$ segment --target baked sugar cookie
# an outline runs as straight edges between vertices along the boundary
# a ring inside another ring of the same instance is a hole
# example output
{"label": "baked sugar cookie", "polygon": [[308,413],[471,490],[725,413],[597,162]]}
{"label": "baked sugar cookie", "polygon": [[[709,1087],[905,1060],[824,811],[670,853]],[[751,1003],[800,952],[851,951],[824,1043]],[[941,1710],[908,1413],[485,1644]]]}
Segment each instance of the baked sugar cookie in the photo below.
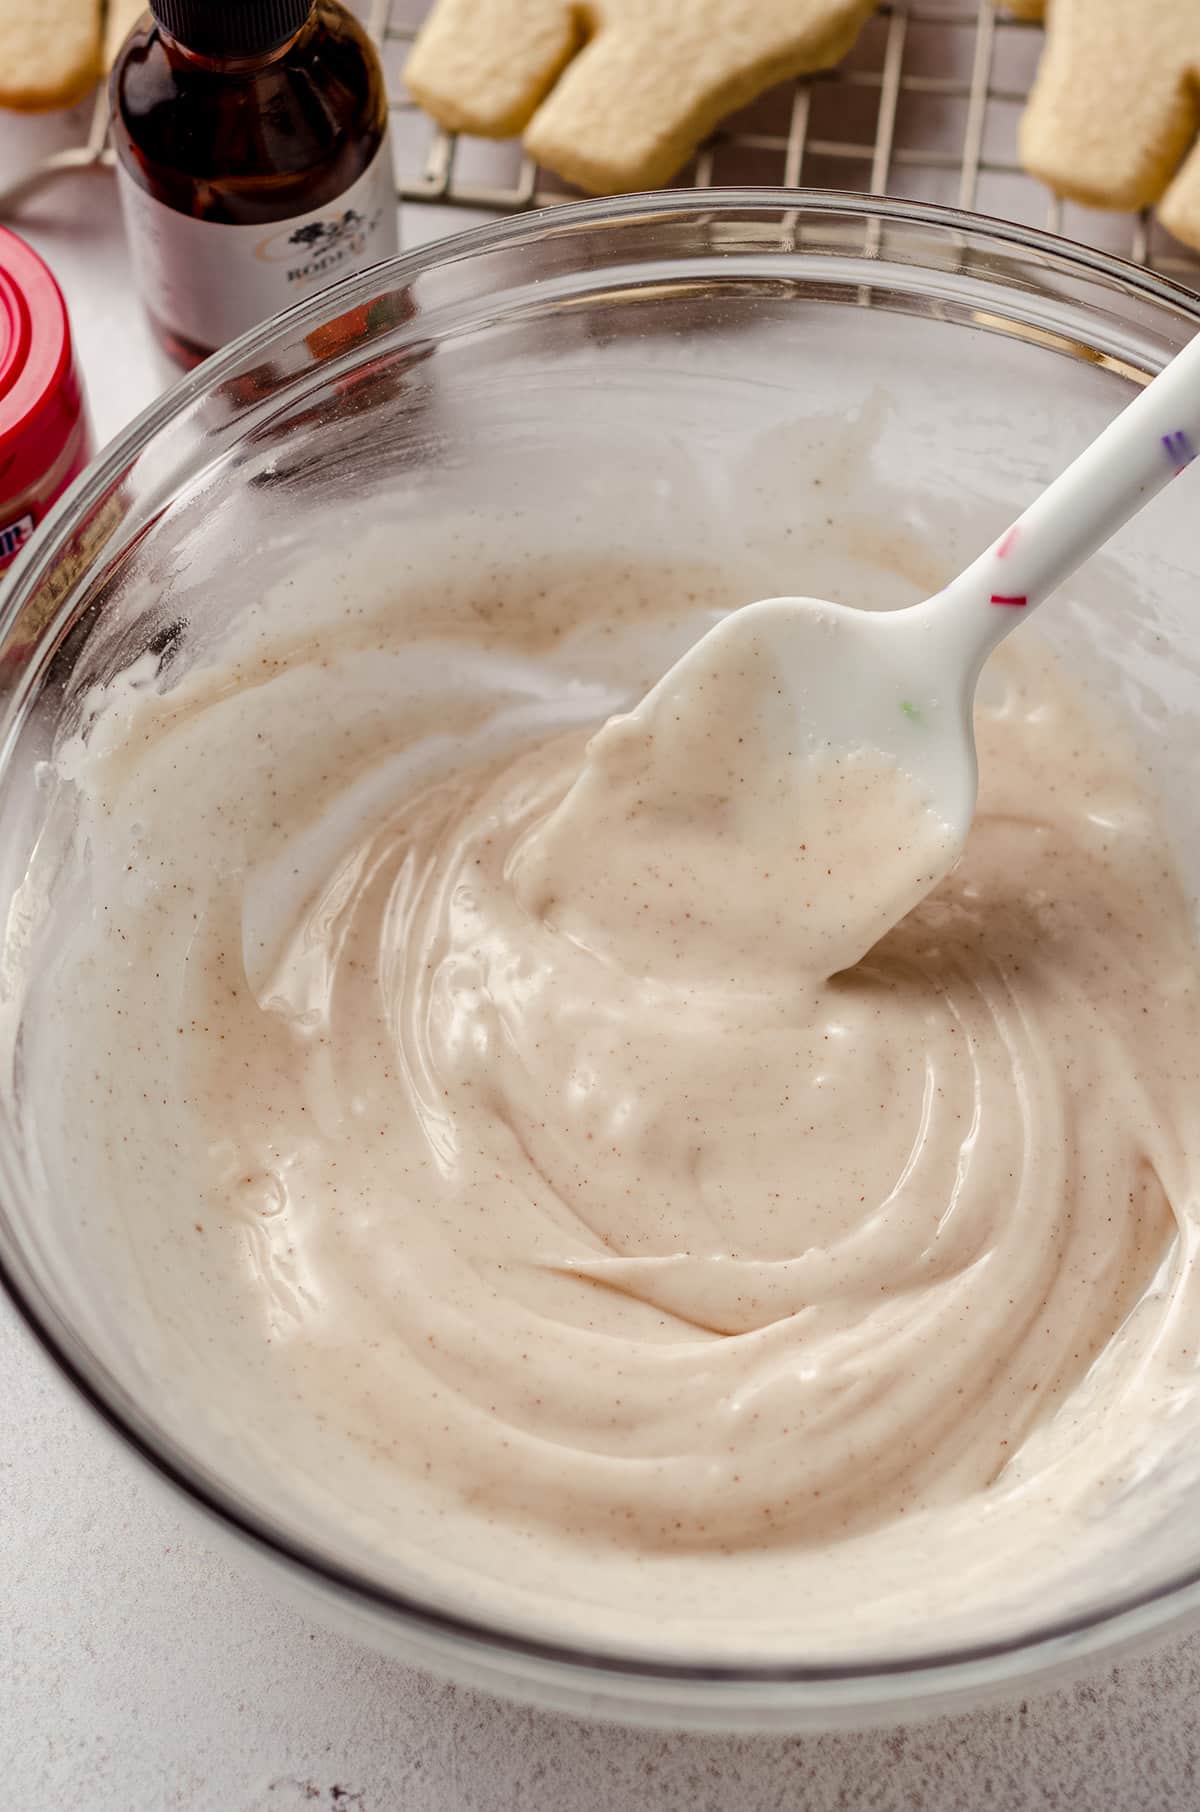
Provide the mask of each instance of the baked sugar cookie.
{"label": "baked sugar cookie", "polygon": [[108,0],[104,34],[104,59],[106,67],[111,67],[129,32],[146,11],[147,0]]}
{"label": "baked sugar cookie", "polygon": [[1025,167],[1061,195],[1095,206],[1134,210],[1156,203],[1161,221],[1182,240],[1200,245],[1200,0],[1015,0],[1007,9],[1022,17],[1046,17],[1047,35],[1036,82],[1022,122],[1019,146]]}
{"label": "baked sugar cookie", "polygon": [[69,106],[82,97],[95,82],[100,72],[101,24],[101,0],[0,0],[0,107],[34,111]]}
{"label": "baked sugar cookie", "polygon": [[877,0],[587,0],[438,0],[410,55],[404,78],[417,101],[446,128],[492,138],[521,134],[534,159],[593,194],[650,188],[669,180],[720,119],[783,79],[828,66],[846,54]]}

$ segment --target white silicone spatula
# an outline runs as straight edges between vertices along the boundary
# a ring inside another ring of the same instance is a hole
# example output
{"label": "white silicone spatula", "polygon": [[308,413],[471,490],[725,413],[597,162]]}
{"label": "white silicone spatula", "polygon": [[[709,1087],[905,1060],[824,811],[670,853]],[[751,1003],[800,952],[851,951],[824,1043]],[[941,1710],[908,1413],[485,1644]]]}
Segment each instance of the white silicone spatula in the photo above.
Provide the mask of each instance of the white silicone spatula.
{"label": "white silicone spatula", "polygon": [[890,612],[861,610],[811,598],[776,598],[734,611],[683,656],[636,708],[632,718],[650,721],[660,700],[678,698],[691,670],[711,669],[717,654],[735,661],[751,636],[758,650],[766,650],[791,709],[782,716],[790,744],[807,752],[878,751],[911,777],[947,828],[947,850],[960,848],[971,822],[978,785],[972,719],[975,684],[987,654],[1092,553],[1190,462],[1200,448],[1200,335],[1170,363],[1003,535],[940,593],[916,605]]}
{"label": "white silicone spatula", "polygon": [[1200,446],[1200,337],[1196,338],[987,551],[938,595],[897,612],[873,612],[809,598],[777,598],[736,609],[690,648],[629,713],[609,720],[589,743],[580,773],[561,801],[526,839],[514,860],[513,879],[524,905],[610,960],[641,972],[745,987],[756,970],[828,976],[853,966],[952,869],[968,833],[978,792],[972,706],[979,672],[989,651],[1086,558],[1191,460]]}

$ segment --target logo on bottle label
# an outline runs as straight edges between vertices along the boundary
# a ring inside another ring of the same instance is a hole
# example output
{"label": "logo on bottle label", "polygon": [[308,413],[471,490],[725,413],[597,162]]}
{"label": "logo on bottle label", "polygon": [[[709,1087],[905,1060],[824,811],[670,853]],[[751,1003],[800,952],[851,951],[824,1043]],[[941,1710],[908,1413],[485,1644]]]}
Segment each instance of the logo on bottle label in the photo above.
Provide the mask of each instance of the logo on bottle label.
{"label": "logo on bottle label", "polygon": [[398,216],[389,144],[386,135],[367,170],[339,199],[309,214],[262,226],[244,226],[197,220],[173,210],[145,192],[121,166],[120,189],[136,280],[146,305],[163,326],[203,349],[217,348],[288,305],[308,297],[337,278],[396,253]]}
{"label": "logo on bottle label", "polygon": [[0,525],[0,568],[12,561],[32,535],[35,525],[33,513],[27,513],[14,521]]}
{"label": "logo on bottle label", "polygon": [[369,217],[353,207],[346,207],[337,218],[324,218],[295,226],[291,223],[264,239],[256,249],[256,256],[265,263],[286,263],[289,284],[310,282],[314,279],[336,271],[348,261],[356,262],[364,256],[378,233],[380,225],[379,210]]}

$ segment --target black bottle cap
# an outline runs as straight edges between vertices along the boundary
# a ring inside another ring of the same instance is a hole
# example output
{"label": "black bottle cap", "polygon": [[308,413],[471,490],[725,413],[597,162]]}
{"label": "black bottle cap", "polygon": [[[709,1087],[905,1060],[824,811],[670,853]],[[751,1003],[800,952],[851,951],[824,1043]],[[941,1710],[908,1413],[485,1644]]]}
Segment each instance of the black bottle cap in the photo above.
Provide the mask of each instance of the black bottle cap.
{"label": "black bottle cap", "polygon": [[162,28],[185,47],[201,55],[230,58],[263,56],[287,41],[302,27],[312,10],[313,0],[149,0],[151,13]]}

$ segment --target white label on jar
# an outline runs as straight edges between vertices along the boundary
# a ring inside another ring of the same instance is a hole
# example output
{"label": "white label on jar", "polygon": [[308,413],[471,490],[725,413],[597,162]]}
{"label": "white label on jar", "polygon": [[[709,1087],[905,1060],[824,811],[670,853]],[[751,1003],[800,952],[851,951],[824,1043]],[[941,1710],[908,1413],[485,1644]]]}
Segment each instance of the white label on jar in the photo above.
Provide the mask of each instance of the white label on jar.
{"label": "white label on jar", "polygon": [[162,325],[203,349],[217,348],[276,312],[315,293],[338,278],[398,251],[398,212],[389,142],[386,135],[364,174],[337,199],[310,213],[263,225],[235,225],[194,219],[167,206],[149,194],[119,165],[120,191],[137,286],[144,302]]}

